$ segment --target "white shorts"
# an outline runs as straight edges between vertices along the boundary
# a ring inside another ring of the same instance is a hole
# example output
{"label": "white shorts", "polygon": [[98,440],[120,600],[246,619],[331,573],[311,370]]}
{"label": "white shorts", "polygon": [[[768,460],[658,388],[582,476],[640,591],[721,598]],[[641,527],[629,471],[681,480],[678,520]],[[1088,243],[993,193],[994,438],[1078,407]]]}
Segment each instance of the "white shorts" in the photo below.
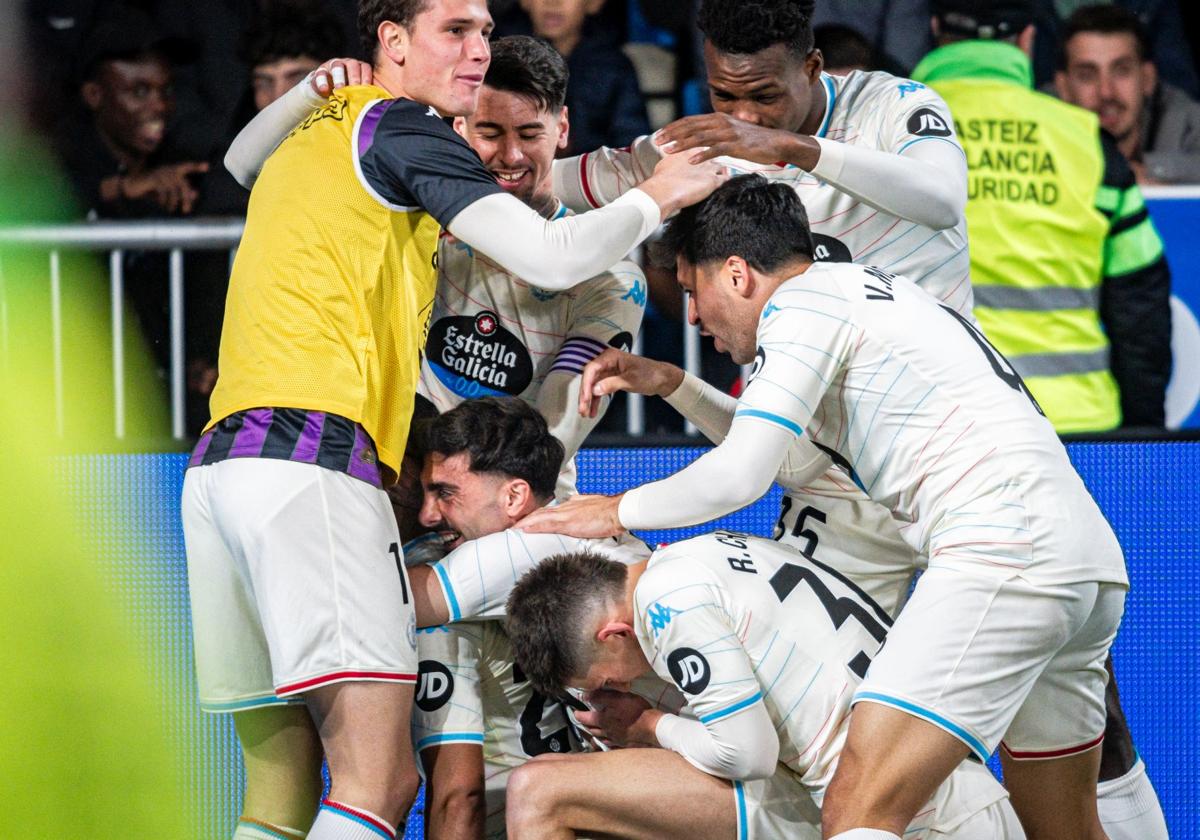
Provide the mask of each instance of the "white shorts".
{"label": "white shorts", "polygon": [[738,812],[738,825],[737,840],[780,840],[784,838],[800,840],[821,840],[821,814],[809,792],[790,769],[781,763],[772,777],[756,780],[734,782],[735,805]]}
{"label": "white shorts", "polygon": [[907,712],[940,727],[963,741],[980,761],[986,761],[1002,739],[1015,759],[1049,759],[1082,752],[1097,746],[1103,738],[1106,717],[1104,694],[1107,678],[1104,662],[1122,617],[1126,589],[1123,585],[1091,582],[1055,585],[1033,585],[1019,576],[1005,580],[936,566],[925,572],[854,697],[854,702],[875,702]]}
{"label": "white shorts", "polygon": [[229,712],[281,703],[318,687],[342,681],[380,681],[412,684],[416,678],[415,620],[393,512],[385,492],[361,480],[316,465],[261,458],[238,458],[188,469],[184,482],[182,507],[201,707],[209,712]]}
{"label": "white shorts", "polygon": [[904,541],[889,511],[863,494],[851,484],[848,489],[838,488],[828,476],[817,480],[803,490],[788,490],[782,499],[780,516],[776,524],[774,538],[809,558],[832,568],[849,578],[872,600],[895,618],[906,601],[915,572],[924,566],[924,559]]}
{"label": "white shorts", "polygon": [[537,754],[579,751],[581,747],[561,702],[545,700],[515,668],[511,644],[500,621],[474,621],[418,630],[419,673],[412,720],[412,739],[418,753],[431,747],[455,743],[478,744],[483,751],[486,810],[485,835],[488,839],[505,837],[505,793],[511,772]]}

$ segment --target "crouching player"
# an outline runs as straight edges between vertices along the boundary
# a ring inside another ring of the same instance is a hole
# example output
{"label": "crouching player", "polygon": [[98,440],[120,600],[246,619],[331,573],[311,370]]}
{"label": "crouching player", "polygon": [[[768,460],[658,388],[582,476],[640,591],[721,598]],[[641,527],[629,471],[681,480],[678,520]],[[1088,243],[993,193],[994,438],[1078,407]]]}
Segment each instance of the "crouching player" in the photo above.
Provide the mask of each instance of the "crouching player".
{"label": "crouching player", "polygon": [[455,624],[421,629],[417,643],[420,659],[413,717],[413,740],[426,781],[426,821],[429,836],[440,838],[505,837],[505,791],[510,772],[534,756],[581,749],[562,703],[534,690],[515,663],[501,620],[461,621],[474,616],[502,617],[505,599],[520,574],[532,565],[563,551],[587,549],[620,563],[644,562],[650,553],[644,544],[625,534],[621,539],[583,540],[546,535],[526,535],[510,528],[528,513],[552,501],[563,460],[563,446],[550,431],[544,418],[531,406],[518,398],[486,398],[467,401],[427,422],[422,476],[425,492],[419,520],[434,534],[405,546],[405,557],[420,558],[432,541],[450,552],[435,564],[410,567],[418,624],[454,620]]}
{"label": "crouching player", "polygon": [[[508,601],[508,628],[518,662],[536,689],[552,695],[567,687],[585,689],[596,712],[583,718],[618,743],[667,749],[624,750],[529,763],[513,775],[508,806],[509,832],[520,839],[596,835],[627,837],[793,837],[813,828],[796,822],[796,805],[811,796],[819,802],[833,775],[848,731],[852,697],[892,625],[890,605],[877,604],[841,574],[770,540],[719,532],[661,548],[647,561],[626,567],[594,554],[574,552],[547,560],[522,577]],[[1004,790],[981,764],[965,761],[943,782],[907,828],[905,838],[1024,838]],[[621,691],[650,670],[679,686],[696,719],[664,713]]]}

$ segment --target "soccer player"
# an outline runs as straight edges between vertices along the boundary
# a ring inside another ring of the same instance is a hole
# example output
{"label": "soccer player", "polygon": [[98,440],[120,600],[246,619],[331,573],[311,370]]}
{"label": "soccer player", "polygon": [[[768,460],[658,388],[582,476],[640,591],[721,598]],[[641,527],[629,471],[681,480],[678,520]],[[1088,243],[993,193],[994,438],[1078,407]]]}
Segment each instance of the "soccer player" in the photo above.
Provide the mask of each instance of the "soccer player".
{"label": "soccer player", "polygon": [[[518,662],[538,690],[553,694],[568,686],[587,690],[596,712],[580,716],[622,742],[671,750],[625,750],[614,756],[580,756],[557,762],[534,762],[515,773],[508,812],[513,833],[522,838],[602,834],[625,837],[690,837],[703,825],[703,837],[788,837],[803,835],[804,827],[779,822],[774,808],[761,809],[774,822],[745,831],[744,800],[751,800],[746,781],[769,779],[785,767],[798,803],[810,792],[818,803],[835,771],[847,732],[852,695],[889,634],[891,606],[878,605],[843,575],[772,541],[719,531],[657,550],[649,561],[626,567],[590,554],[571,553],[547,560],[523,576],[509,598],[508,627]],[[1023,836],[1003,789],[982,765],[966,762],[930,794],[904,836],[1007,840]],[[621,692],[650,670],[679,687],[695,717],[663,713]],[[714,783],[703,774],[732,782],[736,797],[703,795]],[[655,767],[663,785],[639,787],[633,777],[650,775]]]}
{"label": "soccer player", "polygon": [[[369,0],[360,7],[364,41],[373,55],[375,85],[346,88],[306,118],[269,159],[252,194],[247,225],[231,279],[211,421],[196,448],[185,481],[183,504],[200,694],[204,709],[234,714],[247,769],[247,792],[236,837],[309,836],[316,840],[392,837],[418,786],[408,730],[416,668],[415,630],[395,520],[382,487],[394,480],[403,448],[434,290],[436,241],[441,227],[542,288],[561,291],[612,265],[674,210],[712,189],[723,177],[717,165],[694,166],[675,155],[645,189],[613,212],[548,221],[501,189],[468,146],[440,117],[472,112],[489,58],[490,17],[483,0]],[[314,818],[321,754],[329,763],[334,787]],[[292,107],[285,96],[263,112]]]}
{"label": "soccer player", "polygon": [[[536,407],[567,451],[558,496],[574,493],[574,454],[600,417],[582,416],[576,409],[583,366],[609,346],[629,349],[640,326],[646,299],[645,277],[635,262],[623,261],[565,292],[547,291],[520,279],[451,234],[444,234],[439,244],[439,277],[431,325],[417,390],[443,412],[467,398],[505,394],[518,395]],[[515,36],[492,41],[492,57],[475,111],[455,124],[501,187],[551,220],[570,212],[554,198],[551,186],[551,167],[557,150],[564,148],[569,135],[566,62],[549,44],[535,38]]]}
{"label": "soccer player", "polygon": [[[506,596],[522,571],[552,555],[576,548],[594,551],[625,564],[644,561],[650,553],[644,544],[626,534],[618,540],[581,541],[553,536],[528,536],[510,528],[529,512],[553,500],[564,451],[537,410],[517,398],[468,400],[428,422],[423,480],[425,492],[421,523],[434,529],[433,539],[450,553],[434,565],[410,568],[416,593],[419,626],[436,617],[456,622],[420,630],[418,637],[420,665],[413,719],[414,740],[427,778],[425,815],[429,836],[441,838],[504,837],[504,794],[511,771],[533,756],[580,749],[562,703],[535,691],[514,662],[501,619]],[[492,620],[459,621],[485,612]]]}
{"label": "soccer player", "polygon": [[[880,72],[856,72],[840,78],[823,73],[821,52],[815,49],[811,22],[813,3],[808,0],[703,0],[699,15],[713,114],[685,118],[625,149],[604,149],[555,163],[554,191],[570,208],[583,209],[608,204],[650,174],[666,148],[682,148],[703,158],[715,155],[736,168],[754,170],[797,191],[808,212],[818,260],[863,261],[905,276],[967,318],[973,317],[965,218],[967,167],[949,110],[937,93],[921,84]],[[922,560],[906,548],[884,507],[871,503],[844,473],[835,469],[797,485],[788,484],[778,527],[780,539],[811,555],[818,542],[828,561],[859,579],[864,573],[879,576],[873,585],[903,590]],[[687,413],[692,405],[733,403],[689,376],[671,401],[704,431],[714,427]]]}
{"label": "soccer player", "polygon": [[[1103,663],[1120,621],[1128,582],[1120,546],[1024,384],[968,320],[902,279],[875,268],[816,263],[802,204],[788,188],[751,176],[737,178],[668,227],[667,239],[690,297],[689,316],[738,362],[756,366],[723,443],[675,475],[613,497],[580,497],[527,518],[524,529],[596,537],[631,528],[676,527],[708,520],[758,499],[771,484],[801,434],[827,457],[809,465],[815,473],[836,461],[870,497],[891,510],[905,541],[930,562],[856,696],[847,743],[823,804],[823,831],[842,840],[898,836],[953,768],[970,756],[984,762],[1003,738],[1005,775],[1017,811],[1030,837],[1102,838],[1096,811],[1096,776],[1105,722]],[[1040,761],[1012,761],[1033,754]]]}

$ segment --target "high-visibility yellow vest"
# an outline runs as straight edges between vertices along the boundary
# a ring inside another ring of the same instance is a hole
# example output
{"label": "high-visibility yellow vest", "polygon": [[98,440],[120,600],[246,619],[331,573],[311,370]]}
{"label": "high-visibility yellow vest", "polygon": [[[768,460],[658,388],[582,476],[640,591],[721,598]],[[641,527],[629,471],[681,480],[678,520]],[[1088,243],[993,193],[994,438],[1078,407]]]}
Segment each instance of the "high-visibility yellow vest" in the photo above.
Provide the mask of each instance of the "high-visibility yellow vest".
{"label": "high-visibility yellow vest", "polygon": [[1100,318],[1100,295],[1109,222],[1101,210],[1107,198],[1098,120],[1094,114],[1032,90],[1030,62],[1016,46],[988,41],[965,41],[934,50],[914,72],[914,78],[929,83],[945,99],[953,114],[969,167],[967,215],[976,318],[992,343],[1011,361],[1059,432],[1102,431],[1121,425],[1120,394],[1109,367],[1109,345]]}

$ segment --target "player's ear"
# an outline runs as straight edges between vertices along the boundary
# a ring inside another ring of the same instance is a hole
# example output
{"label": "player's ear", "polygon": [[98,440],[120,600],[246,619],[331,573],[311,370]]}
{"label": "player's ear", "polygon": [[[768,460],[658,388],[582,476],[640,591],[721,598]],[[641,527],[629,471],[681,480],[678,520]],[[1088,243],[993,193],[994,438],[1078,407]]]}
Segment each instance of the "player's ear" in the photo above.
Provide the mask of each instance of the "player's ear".
{"label": "player's ear", "polygon": [[753,279],[750,267],[744,259],[735,255],[727,258],[724,268],[730,279],[732,287],[737,294],[743,297],[749,297],[753,290]]}
{"label": "player's ear", "polygon": [[633,627],[629,624],[625,622],[612,620],[605,623],[598,632],[596,637],[598,641],[603,642],[615,637],[632,637],[634,633]]}
{"label": "player's ear", "polygon": [[409,35],[407,29],[394,21],[383,21],[379,26],[377,32],[379,47],[392,62],[398,65],[404,65],[409,41]]}
{"label": "player's ear", "polygon": [[824,68],[824,63],[823,54],[820,49],[815,48],[805,57],[805,64],[804,68],[806,76],[815,84],[819,80]]}
{"label": "player's ear", "polygon": [[515,478],[505,482],[501,490],[502,495],[501,502],[507,515],[512,518],[517,519],[521,518],[538,506],[531,487],[524,479]]}
{"label": "player's ear", "polygon": [[561,110],[559,121],[559,134],[556,147],[561,150],[567,148],[569,141],[569,121],[568,108],[564,105]]}
{"label": "player's ear", "polygon": [[465,117],[458,116],[453,119],[452,127],[455,132],[465,139],[468,139],[467,134],[467,125]]}

